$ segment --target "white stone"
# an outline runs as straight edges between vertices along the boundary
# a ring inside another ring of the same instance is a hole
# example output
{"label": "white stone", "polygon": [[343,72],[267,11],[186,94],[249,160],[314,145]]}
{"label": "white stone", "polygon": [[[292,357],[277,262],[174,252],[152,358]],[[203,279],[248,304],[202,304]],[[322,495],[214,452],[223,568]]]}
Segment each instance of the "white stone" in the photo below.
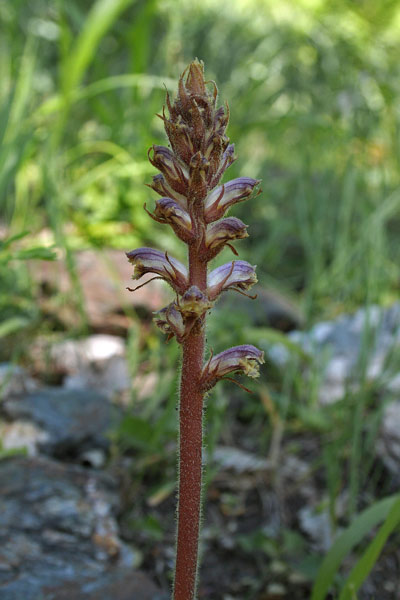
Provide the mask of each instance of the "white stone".
{"label": "white stone", "polygon": [[125,357],[125,343],[122,338],[110,335],[98,334],[82,340],[68,340],[57,344],[52,347],[50,354],[55,364],[55,368],[66,374],[64,381],[64,386],[69,389],[91,388],[101,391],[110,397],[117,393],[129,390],[131,386],[131,379],[127,361]]}
{"label": "white stone", "polygon": [[16,421],[12,423],[0,423],[0,436],[2,448],[7,451],[18,450],[23,450],[30,456],[35,456],[39,453],[38,445],[47,442],[49,439],[49,435],[44,431],[30,422],[20,421]]}
{"label": "white stone", "polygon": [[351,370],[351,364],[348,358],[344,356],[334,356],[329,362],[325,370],[325,377],[328,381],[333,382],[343,382],[347,379],[350,374]]}
{"label": "white stone", "polygon": [[313,340],[318,344],[324,343],[331,333],[334,327],[334,323],[330,321],[322,322],[318,323],[312,328],[310,333]]}
{"label": "white stone", "polygon": [[56,366],[61,370],[71,373],[78,371],[85,365],[96,363],[100,363],[108,361],[115,357],[125,357],[125,345],[124,340],[120,337],[102,334],[96,334],[82,340],[68,340],[55,344],[50,351],[51,358],[56,362]]}

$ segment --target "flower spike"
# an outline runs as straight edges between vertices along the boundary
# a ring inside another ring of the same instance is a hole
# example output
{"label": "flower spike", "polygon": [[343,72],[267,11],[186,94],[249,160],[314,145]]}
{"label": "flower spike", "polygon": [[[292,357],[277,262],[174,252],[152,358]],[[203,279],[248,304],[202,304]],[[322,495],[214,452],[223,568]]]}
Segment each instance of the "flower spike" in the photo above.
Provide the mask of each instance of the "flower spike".
{"label": "flower spike", "polygon": [[257,281],[255,267],[243,260],[234,260],[208,272],[208,264],[226,245],[237,255],[232,243],[247,237],[247,225],[235,217],[226,217],[226,212],[235,204],[250,198],[260,181],[249,177],[239,177],[223,184],[219,183],[225,172],[236,159],[234,147],[226,133],[229,120],[229,105],[217,106],[218,91],[215,82],[205,80],[203,63],[197,59],[189,64],[179,79],[177,96],[173,99],[167,91],[165,105],[157,116],[162,120],[170,147],[153,145],[148,152],[149,161],[158,171],[148,186],[159,195],[152,213],[144,207],[149,216],[158,223],[169,225],[180,240],[187,245],[188,268],[163,251],[145,247],[127,253],[128,260],[134,266],[133,279],[137,280],[147,273],[155,274],[153,279],[162,279],[171,285],[176,295],[175,299],[155,315],[156,325],[167,335],[167,341],[173,338],[182,346],[182,360],[179,411],[179,483],[177,548],[173,600],[195,600],[201,496],[203,418],[204,396],[220,379],[228,379],[246,391],[251,391],[230,376],[234,373],[257,377],[264,358],[263,353],[254,346],[244,345],[230,348],[215,356],[211,354],[204,364],[206,315],[222,292],[232,289],[244,295]]}

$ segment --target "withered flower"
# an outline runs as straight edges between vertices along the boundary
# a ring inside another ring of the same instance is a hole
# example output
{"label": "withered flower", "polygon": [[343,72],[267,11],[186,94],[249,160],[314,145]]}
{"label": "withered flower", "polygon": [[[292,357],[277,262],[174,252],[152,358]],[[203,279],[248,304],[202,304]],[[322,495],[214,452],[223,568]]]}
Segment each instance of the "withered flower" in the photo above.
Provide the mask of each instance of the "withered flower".
{"label": "withered flower", "polygon": [[174,336],[176,337],[178,341],[182,341],[185,335],[185,324],[181,312],[177,308],[176,304],[173,302],[161,310],[160,310],[154,320],[156,324],[162,331],[168,335],[168,339]]}

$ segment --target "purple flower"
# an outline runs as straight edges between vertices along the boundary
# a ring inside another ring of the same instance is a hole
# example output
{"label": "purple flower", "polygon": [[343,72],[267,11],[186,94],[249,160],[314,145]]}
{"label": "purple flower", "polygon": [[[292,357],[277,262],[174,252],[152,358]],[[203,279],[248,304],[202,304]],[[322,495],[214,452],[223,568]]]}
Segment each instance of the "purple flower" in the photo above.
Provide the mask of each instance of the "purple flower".
{"label": "purple flower", "polygon": [[215,385],[217,381],[230,373],[240,372],[250,377],[255,378],[259,377],[259,365],[264,363],[264,353],[253,345],[246,345],[248,344],[230,348],[211,358],[205,366],[202,375],[202,383],[205,389],[209,390]]}
{"label": "purple flower", "polygon": [[175,200],[182,208],[187,209],[187,201],[185,196],[176,192],[171,188],[163,175],[160,173],[152,177],[152,184],[145,184],[149,187],[155,191],[161,196],[170,198]]}
{"label": "purple flower", "polygon": [[222,249],[224,245],[231,241],[248,237],[247,230],[246,232],[247,226],[240,219],[233,217],[228,217],[210,225],[207,229],[205,243],[210,252],[207,258],[210,259],[214,257]]}
{"label": "purple flower", "polygon": [[188,212],[176,201],[168,197],[164,197],[156,201],[156,205],[154,213],[149,212],[145,206],[144,208],[151,218],[160,223],[169,223],[179,238],[187,243],[193,240],[192,221]]}
{"label": "purple flower", "polygon": [[208,276],[208,296],[211,301],[215,300],[221,292],[230,289],[238,291],[245,291],[251,288],[251,286],[257,283],[257,279],[254,266],[245,261],[239,260],[227,263],[213,270]]}
{"label": "purple flower", "polygon": [[[162,172],[169,185],[176,192],[180,194],[186,195],[188,188],[188,173],[187,169],[182,162],[178,160],[173,152],[168,148],[161,146],[153,145],[148,154],[150,163]],[[153,155],[151,156],[151,151],[153,151]]]}
{"label": "purple flower", "polygon": [[205,201],[205,218],[207,223],[210,223],[219,219],[223,216],[228,208],[234,204],[245,200],[250,196],[253,191],[254,187],[260,183],[260,180],[247,177],[241,177],[230,181],[214,189],[207,197]]}
{"label": "purple flower", "polygon": [[188,212],[184,209],[174,200],[168,197],[164,197],[156,201],[155,215],[168,223],[174,223],[184,228],[189,232],[192,228],[191,219]]}
{"label": "purple flower", "polygon": [[158,275],[172,286],[177,293],[182,294],[188,286],[188,275],[186,267],[181,263],[167,254],[152,248],[143,247],[129,252],[126,255],[135,268],[134,272],[133,279],[138,279],[146,273],[154,273]]}

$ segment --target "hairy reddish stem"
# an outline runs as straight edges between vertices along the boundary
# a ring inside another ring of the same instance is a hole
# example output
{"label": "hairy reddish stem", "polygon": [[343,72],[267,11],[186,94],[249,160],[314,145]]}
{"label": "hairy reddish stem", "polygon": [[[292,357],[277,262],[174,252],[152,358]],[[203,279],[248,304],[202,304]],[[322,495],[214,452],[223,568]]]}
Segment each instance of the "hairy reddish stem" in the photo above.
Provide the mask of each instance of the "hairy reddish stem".
{"label": "hairy reddish stem", "polygon": [[230,242],[247,236],[245,223],[234,217],[222,218],[229,206],[248,198],[259,181],[248,177],[237,178],[217,188],[223,174],[235,160],[234,147],[225,133],[229,118],[229,109],[217,108],[217,87],[210,91],[204,78],[204,65],[196,59],[187,68],[179,79],[178,96],[172,104],[167,92],[166,101],[169,115],[163,110],[159,117],[163,120],[170,147],[153,145],[148,160],[161,172],[153,177],[153,183],[149,186],[161,196],[151,217],[161,223],[169,223],[180,240],[188,244],[189,258],[189,269],[163,251],[145,247],[127,252],[128,260],[135,266],[134,279],[139,279],[146,273],[153,273],[170,284],[176,293],[176,299],[161,310],[155,320],[160,329],[183,346],[180,398],[179,429],[179,474],[177,552],[173,600],[195,600],[201,508],[203,413],[204,390],[209,390],[221,379],[230,379],[227,375],[237,372],[253,377],[259,376],[258,365],[264,362],[262,351],[251,345],[245,344],[227,349],[213,357],[203,366],[205,343],[205,320],[207,312],[222,292],[231,289],[244,294],[257,281],[254,267],[245,261],[232,261],[213,270],[210,274],[207,287],[207,264],[226,245],[237,254]]}
{"label": "hairy reddish stem", "polygon": [[[204,393],[200,389],[199,384],[203,363],[205,339],[204,326],[200,332],[196,331],[189,334],[183,345],[183,357],[180,393],[180,429],[179,452],[179,484],[177,550],[174,591],[174,600],[193,600],[195,595],[200,522],[202,470],[203,402]],[[199,251],[193,246],[189,246],[189,276],[191,285],[197,285],[202,291],[206,291],[207,279],[207,268],[206,263],[200,260]]]}

